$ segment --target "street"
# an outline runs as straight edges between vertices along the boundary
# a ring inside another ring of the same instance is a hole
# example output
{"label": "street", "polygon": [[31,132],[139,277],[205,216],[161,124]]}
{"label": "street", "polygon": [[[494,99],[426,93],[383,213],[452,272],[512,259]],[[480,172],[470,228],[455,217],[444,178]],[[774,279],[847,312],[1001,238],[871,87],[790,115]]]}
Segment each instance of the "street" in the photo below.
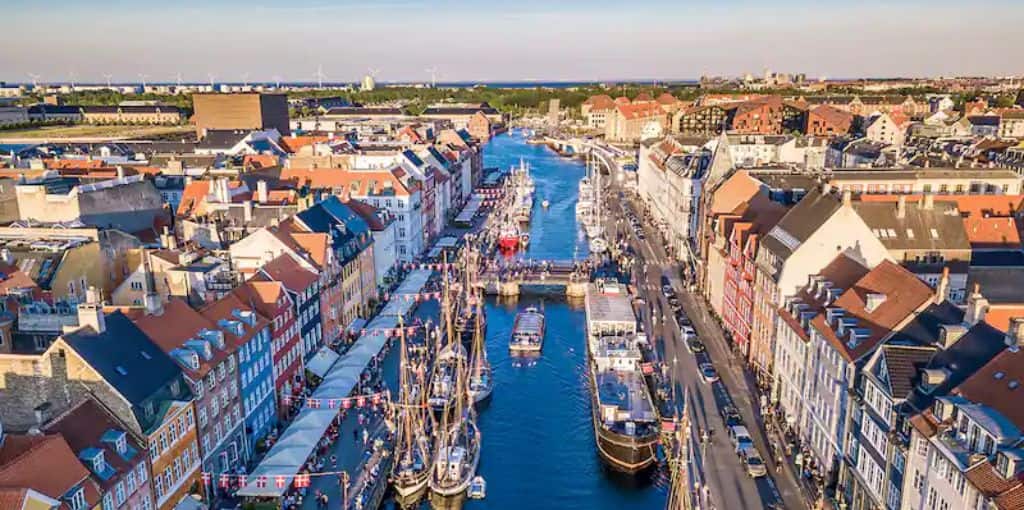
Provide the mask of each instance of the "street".
{"label": "street", "polygon": [[[643,323],[650,339],[662,339],[663,358],[679,391],[685,390],[689,394],[692,410],[691,417],[702,435],[706,432],[710,437],[710,444],[704,444],[697,467],[703,472],[711,494],[711,506],[721,509],[770,507],[777,504],[794,510],[808,507],[791,473],[786,468],[779,472],[762,429],[756,394],[741,363],[730,352],[721,329],[696,296],[679,279],[677,265],[670,262],[662,245],[649,239],[660,239],[638,215],[644,232],[642,237],[626,220],[627,211],[636,215],[634,207],[628,200],[605,200],[613,205],[608,223],[611,240],[623,233],[635,251],[634,278],[638,293],[648,304],[643,310]],[[757,448],[768,467],[769,475],[755,479],[748,475],[742,461],[734,452],[720,409],[733,405],[739,412]],[[692,355],[686,348],[675,315],[662,291],[662,276],[669,279],[692,326],[708,350]],[[703,363],[713,363],[720,380],[709,384],[700,377],[699,366]]]}

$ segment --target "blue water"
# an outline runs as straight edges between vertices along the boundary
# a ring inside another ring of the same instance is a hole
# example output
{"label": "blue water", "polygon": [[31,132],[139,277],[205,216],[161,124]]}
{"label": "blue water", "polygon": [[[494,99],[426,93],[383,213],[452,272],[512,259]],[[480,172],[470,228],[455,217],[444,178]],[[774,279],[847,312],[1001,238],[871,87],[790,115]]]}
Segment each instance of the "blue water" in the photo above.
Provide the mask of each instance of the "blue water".
{"label": "blue water", "polygon": [[[524,297],[516,301],[491,301],[488,306],[487,354],[495,369],[496,384],[491,403],[478,414],[484,443],[479,473],[487,479],[487,498],[466,503],[466,509],[509,509],[608,510],[664,508],[667,492],[660,475],[640,481],[606,472],[595,451],[590,409],[590,395],[584,374],[586,359],[583,334],[585,319],[581,302],[567,302],[563,297],[551,298]],[[585,171],[581,162],[559,157],[544,146],[527,145],[522,137],[503,135],[492,140],[485,149],[485,166],[507,168],[523,157],[530,164],[537,187],[535,212],[531,226],[531,244],[526,257],[568,259],[585,252],[575,221],[576,184]],[[532,363],[509,357],[507,343],[516,311],[528,305],[544,306],[548,325],[542,356]],[[544,198],[552,202],[546,212],[539,205]]]}

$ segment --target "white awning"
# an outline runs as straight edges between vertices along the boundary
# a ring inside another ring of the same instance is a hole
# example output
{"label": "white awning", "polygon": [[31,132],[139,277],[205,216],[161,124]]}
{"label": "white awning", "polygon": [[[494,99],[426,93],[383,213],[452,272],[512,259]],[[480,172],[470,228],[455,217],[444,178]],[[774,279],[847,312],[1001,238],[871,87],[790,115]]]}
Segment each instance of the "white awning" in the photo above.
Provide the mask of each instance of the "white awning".
{"label": "white awning", "polygon": [[[238,490],[237,495],[245,497],[282,497],[290,486],[294,477],[305,462],[311,455],[339,409],[303,407],[295,419],[285,430],[266,456],[247,478],[247,485]],[[405,294],[417,294],[422,290],[433,271],[422,269],[410,273],[381,313],[367,325],[367,330],[345,354],[339,357],[329,365],[321,383],[311,397],[325,401],[350,396],[373,357],[380,353],[387,341],[387,336],[383,330],[397,327],[399,315],[405,315],[416,305],[416,301],[402,298]],[[265,487],[256,487],[259,477],[266,477]],[[277,477],[282,477],[285,483],[280,487],[276,484]]]}
{"label": "white awning", "polygon": [[306,369],[318,377],[323,378],[328,371],[340,356],[327,346],[323,346],[306,364]]}

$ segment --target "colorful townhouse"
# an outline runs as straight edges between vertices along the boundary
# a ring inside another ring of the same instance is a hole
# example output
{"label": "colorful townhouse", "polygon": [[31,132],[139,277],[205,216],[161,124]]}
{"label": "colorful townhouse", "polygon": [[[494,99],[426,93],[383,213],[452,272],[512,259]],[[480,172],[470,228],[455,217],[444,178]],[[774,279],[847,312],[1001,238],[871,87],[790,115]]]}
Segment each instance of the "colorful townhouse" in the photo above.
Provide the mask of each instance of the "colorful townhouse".
{"label": "colorful townhouse", "polygon": [[240,321],[232,321],[238,324],[222,324],[210,320],[180,299],[172,299],[159,312],[136,319],[136,325],[142,331],[179,366],[195,398],[195,414],[202,472],[217,474],[233,470],[244,465],[246,452],[244,432],[242,424],[242,406],[237,374],[237,336],[226,334],[225,330],[244,334]]}
{"label": "colorful townhouse", "polygon": [[255,306],[239,298],[238,294],[231,293],[201,309],[202,315],[221,329],[229,343],[236,344],[237,369],[242,407],[244,443],[243,458],[248,462],[252,457],[258,443],[264,440],[277,422],[270,321],[255,310]]}
{"label": "colorful townhouse", "polygon": [[[272,382],[275,396],[275,403],[279,412],[283,411],[282,405],[283,397],[291,397],[296,381],[301,381],[303,362],[299,332],[296,322],[296,315],[293,300],[290,294],[281,282],[273,281],[257,281],[249,280],[238,287],[232,292],[244,303],[251,303],[262,317],[273,318],[269,320]],[[254,435],[264,436],[254,430]]]}
{"label": "colorful townhouse", "polygon": [[149,451],[143,446],[141,438],[128,430],[126,426],[96,399],[88,397],[72,409],[57,417],[43,428],[44,433],[61,435],[82,464],[88,469],[101,494],[100,500],[102,510],[152,510],[154,502],[149,473],[150,466]]}

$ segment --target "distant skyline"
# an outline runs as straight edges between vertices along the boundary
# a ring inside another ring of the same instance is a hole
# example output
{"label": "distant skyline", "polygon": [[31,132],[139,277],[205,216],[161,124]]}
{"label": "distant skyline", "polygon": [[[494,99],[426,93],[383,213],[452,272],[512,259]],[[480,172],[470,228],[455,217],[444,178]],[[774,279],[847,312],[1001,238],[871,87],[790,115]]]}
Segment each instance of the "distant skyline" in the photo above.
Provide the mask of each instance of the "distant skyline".
{"label": "distant skyline", "polygon": [[375,69],[378,81],[429,82],[434,67],[439,82],[673,80],[695,79],[702,75],[760,75],[766,67],[779,72],[806,73],[808,78],[911,77],[946,75],[1024,75],[1024,63],[1014,51],[1024,46],[1024,2],[1008,0],[855,2],[783,0],[770,3],[744,0],[638,0],[632,1],[582,0],[496,2],[483,0],[317,0],[301,2],[258,0],[137,0],[128,6],[114,0],[6,0],[0,42],[0,81],[31,82],[30,72],[44,82],[105,82],[109,74],[113,82],[175,82],[179,74],[184,82],[234,82],[315,81],[318,66],[323,66],[324,82],[353,82]]}

